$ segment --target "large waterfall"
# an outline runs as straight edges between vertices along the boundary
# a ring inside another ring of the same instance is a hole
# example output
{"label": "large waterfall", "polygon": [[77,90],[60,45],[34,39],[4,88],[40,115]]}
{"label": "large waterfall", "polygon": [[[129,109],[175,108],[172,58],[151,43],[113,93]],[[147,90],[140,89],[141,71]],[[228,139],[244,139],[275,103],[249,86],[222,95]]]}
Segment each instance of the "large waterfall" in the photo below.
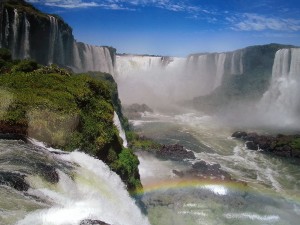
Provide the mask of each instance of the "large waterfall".
{"label": "large waterfall", "polygon": [[22,41],[23,45],[21,51],[21,58],[30,58],[30,41],[29,39],[30,24],[27,18],[26,13],[24,16],[24,38],[23,36],[24,40]]}
{"label": "large waterfall", "polygon": [[[86,154],[79,152],[66,153],[58,150],[43,147],[43,144],[33,141],[34,145],[30,144],[26,144],[20,141],[10,141],[0,140],[0,183],[0,198],[7,200],[1,202],[0,219],[0,224],[13,225],[65,225],[94,224],[94,222],[86,223],[82,221],[93,220],[99,220],[114,225],[149,225],[147,218],[143,216],[133,200],[129,195],[119,176],[110,170],[108,166],[101,161],[91,157]],[[11,185],[14,181],[18,182],[15,186]]]}
{"label": "large waterfall", "polygon": [[17,45],[18,38],[19,34],[18,27],[19,29],[19,17],[17,9],[14,9],[13,31],[13,36],[12,51],[12,55],[15,59],[16,58],[18,57],[17,52],[16,52],[18,48]]}
{"label": "large waterfall", "polygon": [[222,84],[224,76],[238,75],[243,74],[243,50],[239,50],[232,52],[221,53],[193,54],[186,58],[136,55],[118,55],[116,58],[115,77],[118,84],[121,98],[127,96],[121,100],[129,104],[136,102],[143,103],[147,103],[151,105],[156,105],[159,103],[153,99],[158,99],[158,93],[162,104],[168,103],[174,101],[178,101],[192,99],[195,97],[209,94]]}
{"label": "large waterfall", "polygon": [[[20,59],[31,58],[42,64],[52,64],[52,63],[71,68],[76,72],[98,71],[114,74],[114,66],[115,54],[113,48],[94,46],[78,42],[76,42],[73,36],[71,28],[61,20],[56,17],[51,15],[47,15],[43,17],[38,17],[30,12],[26,12],[19,9],[4,8],[0,15],[3,26],[0,27],[0,46],[11,50],[14,59]],[[34,44],[34,48],[30,47]]]}
{"label": "large waterfall", "polygon": [[211,93],[215,89],[221,85],[224,75],[237,75],[243,73],[243,50],[238,50],[238,51],[222,53],[202,54],[198,54],[190,55],[187,60],[186,68],[189,79],[194,80],[194,85],[198,85],[200,95],[205,95]]}
{"label": "large waterfall", "polygon": [[55,54],[54,56],[55,51],[53,50],[56,48],[52,47],[51,49],[51,46],[55,46],[57,42],[56,43],[58,32],[58,26],[57,19],[55,17],[51,16],[49,16],[50,26],[49,44],[48,62],[48,64],[52,64],[54,60]]}
{"label": "large waterfall", "polygon": [[75,72],[97,71],[105,72],[108,73],[113,74],[114,72],[113,61],[114,56],[110,52],[108,47],[94,46],[82,43],[77,43],[75,42],[73,46],[74,46],[73,53],[74,61],[74,68]]}
{"label": "large waterfall", "polygon": [[300,52],[300,48],[293,48],[291,49],[283,49],[276,52],[272,73],[272,78],[270,86],[267,92],[263,96],[259,104],[261,111],[270,119],[275,123],[280,123],[283,125],[295,125],[299,124],[300,118]]}
{"label": "large waterfall", "polygon": [[146,72],[153,71],[157,71],[162,69],[168,66],[168,64],[174,59],[167,57],[158,56],[136,55],[119,55],[117,56],[116,57],[116,63],[115,74],[118,76],[125,77],[130,76],[136,74],[140,74]]}

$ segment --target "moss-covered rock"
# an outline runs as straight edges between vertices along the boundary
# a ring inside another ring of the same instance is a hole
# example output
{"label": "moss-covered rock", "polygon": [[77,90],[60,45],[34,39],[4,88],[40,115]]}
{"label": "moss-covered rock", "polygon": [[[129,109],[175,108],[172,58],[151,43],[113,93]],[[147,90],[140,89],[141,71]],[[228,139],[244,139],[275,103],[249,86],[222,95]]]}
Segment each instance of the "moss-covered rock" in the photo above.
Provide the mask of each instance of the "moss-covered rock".
{"label": "moss-covered rock", "polygon": [[[27,64],[32,65],[27,61],[21,61],[15,64],[9,72],[0,75],[0,132],[22,134],[45,142],[51,146],[68,150],[80,149],[106,162],[115,172],[119,174],[129,189],[134,189],[141,186],[138,171],[138,159],[130,150],[122,147],[122,142],[119,136],[118,131],[113,122],[114,111],[120,109],[120,102],[117,98],[115,82],[108,79],[96,79],[84,74],[78,75],[72,74],[55,66],[46,67],[40,66],[35,70],[31,67],[27,71]],[[108,75],[103,74],[100,76],[108,77]]]}

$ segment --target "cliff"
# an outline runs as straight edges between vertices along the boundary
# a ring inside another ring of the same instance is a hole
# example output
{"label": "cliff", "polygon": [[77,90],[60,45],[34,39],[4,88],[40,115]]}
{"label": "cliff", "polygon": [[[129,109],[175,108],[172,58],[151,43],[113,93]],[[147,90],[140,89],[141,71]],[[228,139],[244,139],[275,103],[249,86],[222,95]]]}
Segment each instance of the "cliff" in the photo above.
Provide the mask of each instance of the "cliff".
{"label": "cliff", "polygon": [[115,49],[108,47],[93,46],[82,43],[76,42],[72,33],[72,28],[67,24],[57,15],[48,15],[43,13],[36,9],[31,5],[22,0],[10,0],[1,2],[0,35],[0,47],[9,49],[12,53],[13,59],[21,59],[30,58],[35,60],[39,63],[45,65],[49,65],[53,63],[63,67],[71,68],[76,72],[99,71],[113,74],[113,66],[115,62]]}
{"label": "cliff", "polygon": [[71,151],[75,149],[79,149],[86,152],[91,155],[100,159],[109,165],[111,169],[119,175],[130,190],[140,187],[140,183],[138,169],[139,162],[136,156],[128,149],[122,146],[122,139],[114,121],[118,113],[121,120],[126,121],[120,110],[120,102],[116,93],[116,86],[111,75],[101,73],[97,73],[97,79],[85,74],[75,75],[66,70],[60,68],[56,66],[40,66],[35,62],[30,60],[18,61],[13,61],[6,50],[0,49],[0,129],[0,133],[20,134],[29,137],[42,141],[53,147]]}
{"label": "cliff", "polygon": [[271,81],[272,73],[272,69],[274,62],[276,52],[283,48],[291,48],[294,46],[275,44],[268,44],[270,45],[252,46],[232,52],[215,54],[220,58],[225,53],[225,59],[223,63],[218,63],[223,65],[221,69],[217,69],[218,71],[222,71],[221,74],[216,73],[217,75],[212,77],[214,85],[206,95],[194,98],[193,103],[196,108],[206,111],[214,111],[233,102],[252,100],[258,101],[268,89]]}

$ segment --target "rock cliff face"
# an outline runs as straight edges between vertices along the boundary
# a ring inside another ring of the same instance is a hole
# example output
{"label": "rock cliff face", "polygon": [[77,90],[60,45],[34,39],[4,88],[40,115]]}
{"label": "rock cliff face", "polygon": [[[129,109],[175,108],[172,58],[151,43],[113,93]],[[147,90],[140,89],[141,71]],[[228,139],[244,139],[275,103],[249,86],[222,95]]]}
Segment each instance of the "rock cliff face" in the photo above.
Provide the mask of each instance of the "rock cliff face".
{"label": "rock cliff face", "polygon": [[10,49],[14,59],[19,59],[32,58],[41,64],[46,65],[54,63],[60,66],[72,68],[76,72],[98,71],[110,73],[113,73],[113,67],[115,56],[115,49],[108,47],[103,47],[87,45],[83,43],[76,42],[72,33],[72,28],[57,16],[44,14],[39,11],[29,4],[22,0],[10,0],[1,3],[0,34],[0,47]]}
{"label": "rock cliff face", "polygon": [[[277,51],[283,48],[290,48],[294,46],[290,46],[275,44],[268,44],[270,45],[254,46],[228,53],[213,54],[205,55],[205,57],[201,55],[199,57],[210,59],[209,61],[211,65],[217,65],[214,70],[210,67],[210,71],[213,71],[213,76],[209,79],[214,79],[214,82],[211,82],[210,92],[205,96],[196,97],[193,102],[196,107],[202,110],[212,111],[221,106],[226,105],[233,101],[248,100],[246,99],[259,100],[268,89],[272,75],[272,69]],[[199,60],[197,60],[197,64],[199,64]],[[204,68],[208,68],[207,64]]]}

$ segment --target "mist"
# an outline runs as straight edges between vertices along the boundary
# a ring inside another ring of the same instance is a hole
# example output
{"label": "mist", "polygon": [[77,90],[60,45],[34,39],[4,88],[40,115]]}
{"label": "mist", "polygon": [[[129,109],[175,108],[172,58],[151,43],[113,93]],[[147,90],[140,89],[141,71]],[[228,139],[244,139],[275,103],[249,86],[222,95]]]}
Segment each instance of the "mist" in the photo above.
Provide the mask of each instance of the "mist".
{"label": "mist", "polygon": [[[231,77],[236,76],[244,76],[243,59],[243,49],[235,52],[192,55],[186,58],[172,58],[148,56],[118,56],[117,61],[117,70],[115,76],[117,82],[121,100],[124,105],[136,103],[144,103],[156,110],[173,112],[176,107],[176,112],[180,111],[184,112],[196,109],[209,115],[217,117],[224,125],[239,128],[275,129],[284,131],[289,130],[300,130],[300,101],[298,96],[300,95],[300,67],[298,62],[300,61],[300,49],[284,49],[278,51],[275,57],[268,87],[259,97],[251,98],[241,96],[237,99],[222,96],[222,92],[217,89],[224,88],[222,85]],[[195,102],[198,97],[205,99],[203,101]],[[220,92],[216,96],[216,90]],[[213,98],[207,98],[207,96],[213,96]],[[253,92],[257,92],[254,87]],[[214,106],[212,111],[211,106]]]}

